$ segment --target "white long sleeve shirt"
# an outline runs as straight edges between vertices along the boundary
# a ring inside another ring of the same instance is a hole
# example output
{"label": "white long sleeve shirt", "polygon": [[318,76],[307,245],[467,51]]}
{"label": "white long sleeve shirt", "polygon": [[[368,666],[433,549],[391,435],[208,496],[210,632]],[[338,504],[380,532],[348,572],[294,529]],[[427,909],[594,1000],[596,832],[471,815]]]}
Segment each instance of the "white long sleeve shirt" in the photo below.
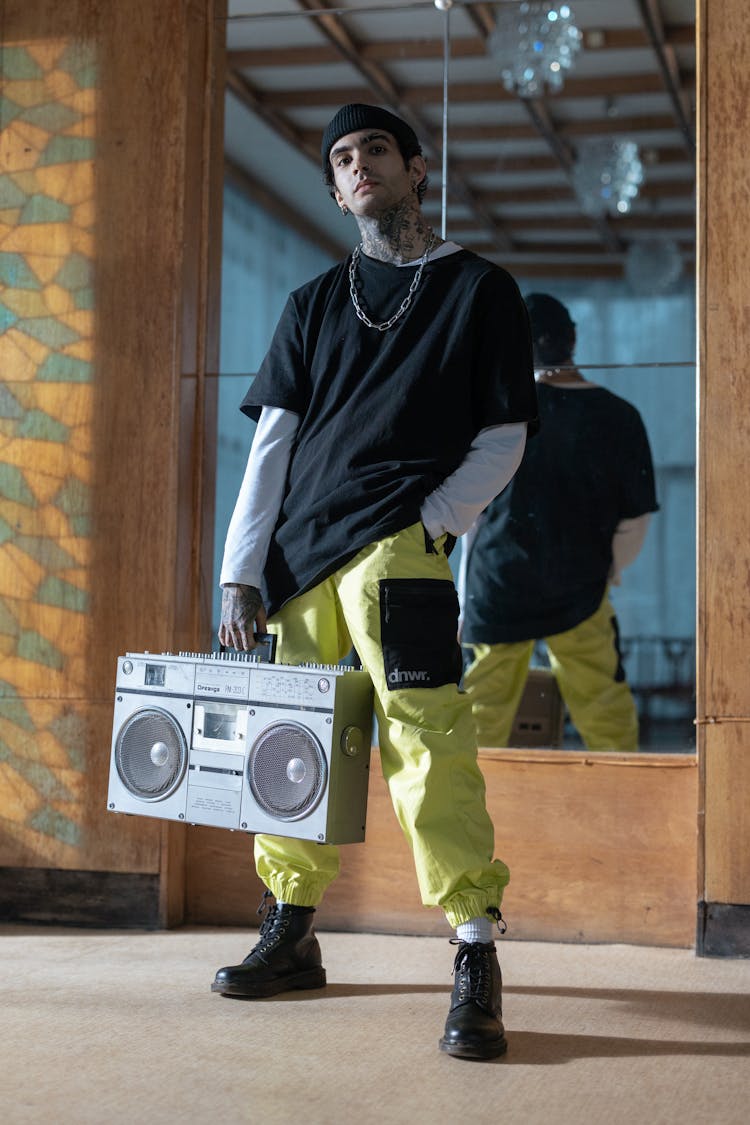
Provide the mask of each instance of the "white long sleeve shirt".
{"label": "white long sleeve shirt", "polygon": [[[283,499],[285,481],[294,440],[300,417],[293,412],[273,407],[263,407],[227,535],[220,577],[221,585],[236,583],[259,587],[271,539]],[[484,508],[510,481],[522,459],[526,438],[526,422],[485,428],[475,438],[462,464],[424,500],[420,515],[430,536],[435,539],[446,532],[459,536],[471,526]]]}
{"label": "white long sleeve shirt", "polygon": [[299,423],[299,415],[277,407],[264,407],[261,412],[243,479],[228,530],[219,584],[243,584],[259,588],[271,538],[282,503],[287,472],[293,443]]}

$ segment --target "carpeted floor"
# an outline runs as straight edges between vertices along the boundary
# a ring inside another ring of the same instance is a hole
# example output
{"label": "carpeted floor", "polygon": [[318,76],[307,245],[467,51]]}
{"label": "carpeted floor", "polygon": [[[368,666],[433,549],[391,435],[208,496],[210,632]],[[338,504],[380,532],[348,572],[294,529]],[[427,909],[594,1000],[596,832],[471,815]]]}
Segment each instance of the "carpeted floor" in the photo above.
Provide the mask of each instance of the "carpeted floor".
{"label": "carpeted floor", "polygon": [[255,937],[223,928],[150,933],[74,931],[0,927],[3,989],[0,998],[0,1113],[6,1125],[198,1122],[312,1125],[420,1123],[523,1125],[738,1125],[750,1119],[750,961],[698,959],[688,950],[501,942],[509,1052],[490,1064],[456,1060],[437,1051],[450,992],[453,949],[444,939],[321,933],[329,984],[325,990],[253,1002],[226,999],[208,991],[216,967],[241,960]]}

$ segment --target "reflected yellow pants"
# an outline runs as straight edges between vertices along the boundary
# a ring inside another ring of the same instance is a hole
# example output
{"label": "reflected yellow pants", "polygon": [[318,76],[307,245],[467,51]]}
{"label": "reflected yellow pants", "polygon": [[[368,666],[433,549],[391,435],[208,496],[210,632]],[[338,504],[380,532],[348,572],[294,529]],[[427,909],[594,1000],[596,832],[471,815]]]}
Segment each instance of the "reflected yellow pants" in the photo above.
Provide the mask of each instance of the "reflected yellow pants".
{"label": "reflected yellow pants", "polygon": [[[573,722],[589,750],[637,751],[638,745],[638,722],[635,704],[621,668],[615,612],[606,594],[597,611],[582,623],[569,630],[544,638],[554,675]],[[479,746],[509,746],[511,730],[525,684],[535,641],[530,640],[515,643],[466,645],[473,652],[472,661],[465,671],[463,685],[472,702]]]}
{"label": "reflected yellow pants", "polygon": [[[429,550],[421,522],[362,550],[352,561],[316,587],[292,600],[269,620],[269,630],[278,634],[277,659],[283,663],[319,662],[336,663],[355,648],[374,685],[382,769],[399,823],[412,849],[422,901],[427,906],[441,906],[452,927],[485,913],[489,906],[499,906],[510,872],[500,860],[493,860],[494,831],[485,803],[485,782],[477,762],[477,743],[469,698],[452,681],[432,687],[395,686],[410,677],[394,669],[392,652],[385,663],[382,635],[402,617],[413,637],[412,648],[403,658],[419,668],[435,664],[437,646],[443,646],[446,665],[456,656],[456,679],[461,671],[456,639],[457,605],[450,568],[440,539]],[[255,839],[255,859],[259,877],[278,899],[298,905],[317,905],[339,870],[338,847],[260,833]],[[383,617],[384,589],[393,580],[412,603]],[[433,610],[428,603],[437,594]]]}

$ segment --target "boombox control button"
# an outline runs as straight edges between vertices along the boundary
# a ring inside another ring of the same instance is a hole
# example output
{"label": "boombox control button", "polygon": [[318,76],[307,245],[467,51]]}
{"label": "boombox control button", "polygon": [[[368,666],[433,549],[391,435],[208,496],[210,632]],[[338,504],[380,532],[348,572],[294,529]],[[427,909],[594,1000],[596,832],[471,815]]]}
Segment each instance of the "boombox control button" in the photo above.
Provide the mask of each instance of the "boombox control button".
{"label": "boombox control button", "polygon": [[362,751],[364,743],[363,734],[362,730],[358,726],[350,725],[343,730],[341,737],[341,748],[344,754],[349,757],[355,757]]}
{"label": "boombox control button", "polygon": [[129,660],[125,660],[122,665],[122,670],[123,674],[128,675],[132,674],[133,668],[133,663]]}
{"label": "boombox control button", "polygon": [[330,689],[330,681],[322,676],[318,681],[318,690],[322,693],[327,693]]}

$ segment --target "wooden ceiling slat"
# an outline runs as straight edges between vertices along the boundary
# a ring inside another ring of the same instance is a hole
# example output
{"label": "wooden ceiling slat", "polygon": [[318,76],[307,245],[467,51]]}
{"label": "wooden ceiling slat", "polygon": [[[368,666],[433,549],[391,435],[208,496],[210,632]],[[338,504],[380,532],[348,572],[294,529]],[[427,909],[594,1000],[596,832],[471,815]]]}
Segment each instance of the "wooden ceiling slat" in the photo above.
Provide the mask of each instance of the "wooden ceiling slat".
{"label": "wooden ceiling slat", "polygon": [[[561,94],[552,96],[547,100],[552,104],[558,98],[569,99],[595,97],[609,98],[637,94],[664,93],[664,85],[660,76],[654,73],[599,76],[567,80]],[[332,86],[328,87],[265,90],[260,95],[265,103],[284,109],[315,106],[335,107],[350,101],[362,101],[372,97],[373,89],[366,85],[353,87]],[[515,102],[517,97],[503,88],[500,82],[491,81],[474,83],[451,83],[450,97],[452,104]],[[396,100],[411,108],[431,104],[442,104],[443,84],[411,85],[401,91]]]}
{"label": "wooden ceiling slat", "polygon": [[[517,244],[517,251],[524,251],[535,254],[547,252],[551,255],[564,255],[573,258],[596,255],[598,251],[597,244],[588,242],[565,242],[543,239],[525,239]],[[688,239],[677,239],[677,244],[681,252],[690,253],[694,250],[694,244]],[[475,244],[470,238],[465,238],[461,241],[468,247],[474,248]]]}
{"label": "wooden ceiling slat", "polygon": [[[340,61],[340,54],[333,45],[321,44],[266,48],[247,48],[228,52],[228,66],[243,69],[264,67],[273,68],[329,65]],[[390,40],[360,44],[360,50],[362,59],[373,62],[410,61],[443,58],[443,39],[426,38]],[[613,50],[642,49],[651,45],[646,32],[641,28],[598,29],[584,33],[584,48],[599,53]],[[451,58],[483,57],[487,52],[486,40],[482,35],[451,38]],[[691,46],[695,41],[694,27],[679,27],[665,28],[665,43],[669,46]]]}
{"label": "wooden ceiling slat", "polygon": [[[595,135],[634,134],[645,132],[671,132],[675,129],[672,115],[658,115],[618,116],[587,120],[558,122],[558,129],[563,135],[572,136]],[[540,135],[532,124],[483,124],[475,125],[451,123],[449,129],[449,142],[497,142],[533,139]],[[304,138],[306,144],[313,146],[319,142],[319,130],[300,130],[300,136]]]}
{"label": "wooden ceiling slat", "polygon": [[529,262],[522,259],[509,259],[497,254],[489,245],[478,245],[472,248],[475,252],[510,270],[516,278],[540,277],[549,278],[618,279],[624,276],[623,265],[619,262],[593,262],[581,263],[573,261],[563,262]]}
{"label": "wooden ceiling slat", "polygon": [[627,133],[631,134],[643,132],[672,132],[674,128],[674,121],[671,115],[660,114],[650,115],[645,114],[624,116],[618,114],[609,117],[594,119],[584,119],[559,123],[559,127],[567,134],[572,136],[581,135],[606,135]]}
{"label": "wooden ceiling slat", "polygon": [[[649,40],[644,28],[620,28],[608,29],[589,29],[583,32],[583,45],[585,49],[598,51],[640,49],[649,46]],[[671,47],[694,47],[696,39],[694,25],[672,25],[664,28],[665,42]]]}
{"label": "wooden ceiling slat", "polygon": [[349,252],[350,246],[344,242],[337,242],[320,230],[318,226],[307,221],[299,209],[285,203],[278,193],[274,192],[229,157],[225,157],[224,166],[226,180],[270,214],[311,243],[317,246],[335,260],[339,260]]}
{"label": "wooden ceiling slat", "polygon": [[316,145],[310,142],[309,134],[303,134],[295,128],[291,122],[264,104],[257,91],[245,75],[228,68],[226,75],[226,87],[247,109],[259,116],[280,136],[291,145],[298,148],[306,155],[317,162],[319,158],[319,136]]}
{"label": "wooden ceiling slat", "polygon": [[[531,262],[520,259],[510,259],[499,256],[486,246],[478,246],[471,248],[477,253],[490,259],[507,268],[519,279],[535,277],[552,278],[581,278],[585,280],[607,278],[618,279],[624,277],[624,264],[617,262]],[[684,272],[692,272],[694,268],[694,258],[684,260]]]}
{"label": "wooden ceiling slat", "polygon": [[[508,173],[513,172],[526,173],[558,170],[559,165],[555,158],[544,154],[534,155],[515,155],[511,156],[499,154],[456,158],[451,161],[451,167],[465,174]],[[692,165],[683,146],[671,148],[660,146],[642,151],[641,156],[648,168],[669,165],[682,165],[692,170]]]}
{"label": "wooden ceiling slat", "polygon": [[[627,215],[619,216],[614,220],[620,233],[626,237],[636,232],[693,231],[695,223],[694,215],[687,214],[678,214],[642,215],[631,213]],[[569,231],[590,230],[590,223],[585,216],[579,214],[563,215],[549,212],[532,216],[514,217],[506,217],[506,226],[515,232],[524,231]],[[450,221],[450,229],[453,234],[464,233],[476,229],[476,224],[472,224],[471,219],[459,219]]]}
{"label": "wooden ceiling slat", "polygon": [[[551,186],[488,189],[476,192],[481,200],[488,205],[524,202],[522,203],[541,202],[571,197],[572,193],[567,184]],[[653,181],[642,186],[639,195],[639,199],[657,199],[684,198],[692,196],[695,191],[695,184],[689,180],[678,180],[676,181]]]}

